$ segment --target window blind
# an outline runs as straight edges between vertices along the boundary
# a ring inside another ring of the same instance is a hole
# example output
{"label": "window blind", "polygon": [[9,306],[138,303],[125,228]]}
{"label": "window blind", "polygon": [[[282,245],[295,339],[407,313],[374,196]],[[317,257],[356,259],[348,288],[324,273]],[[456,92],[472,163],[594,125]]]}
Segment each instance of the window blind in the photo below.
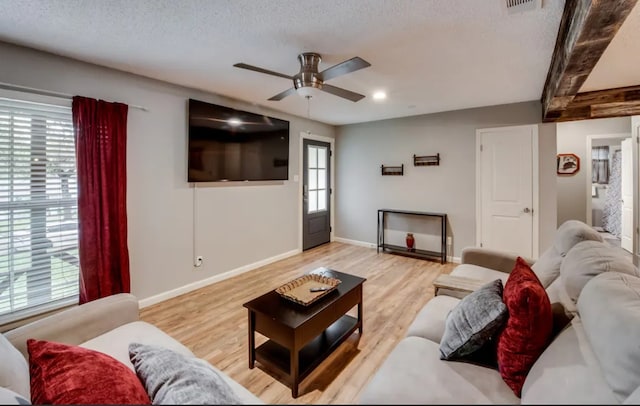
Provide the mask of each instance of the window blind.
{"label": "window blind", "polygon": [[73,127],[70,107],[0,97],[0,321],[4,322],[78,300],[79,284],[77,193],[77,183]]}

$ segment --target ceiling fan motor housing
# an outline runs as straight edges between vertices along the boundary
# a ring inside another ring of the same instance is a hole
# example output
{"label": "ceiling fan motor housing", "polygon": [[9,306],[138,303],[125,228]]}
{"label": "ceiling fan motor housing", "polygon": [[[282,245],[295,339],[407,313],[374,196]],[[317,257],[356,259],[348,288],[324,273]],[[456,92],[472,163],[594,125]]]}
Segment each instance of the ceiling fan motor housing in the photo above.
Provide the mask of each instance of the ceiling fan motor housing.
{"label": "ceiling fan motor housing", "polygon": [[324,81],[371,66],[371,64],[359,57],[354,57],[319,72],[318,69],[321,58],[320,54],[312,52],[298,54],[298,59],[300,66],[299,72],[293,76],[250,65],[243,63],[234,64],[234,67],[245,69],[286,79],[293,80],[294,86],[268,99],[270,101],[279,101],[288,96],[295,93],[305,97],[312,97],[316,89],[351,101],[356,102],[364,98],[366,96],[348,90],[327,84],[325,86]]}
{"label": "ceiling fan motor housing", "polygon": [[300,63],[301,69],[299,73],[293,76],[294,86],[297,90],[302,87],[312,87],[321,89],[323,82],[316,76],[318,72],[318,66],[321,60],[321,56],[316,53],[303,53],[297,56]]}

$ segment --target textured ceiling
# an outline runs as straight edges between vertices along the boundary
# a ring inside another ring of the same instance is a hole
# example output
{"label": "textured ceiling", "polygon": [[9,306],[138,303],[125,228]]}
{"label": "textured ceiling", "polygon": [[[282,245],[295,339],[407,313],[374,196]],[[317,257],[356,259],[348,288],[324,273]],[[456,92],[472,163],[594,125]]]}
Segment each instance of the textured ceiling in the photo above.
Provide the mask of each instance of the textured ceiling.
{"label": "textured ceiling", "polygon": [[631,12],[607,48],[582,86],[580,92],[599,90],[631,86],[640,85],[640,1]]}
{"label": "textured ceiling", "polygon": [[[507,14],[503,0],[181,0],[1,0],[0,40],[14,43],[186,86],[214,92],[303,117],[307,117],[307,102],[296,94],[277,102],[266,101],[272,96],[291,87],[292,83],[286,79],[234,68],[232,64],[241,62],[288,74],[298,73],[297,55],[302,52],[316,52],[322,55],[321,70],[355,56],[368,60],[373,66],[326,82],[366,95],[365,99],[354,103],[323,92],[311,100],[310,117],[331,124],[343,124],[474,107],[540,99],[564,5],[564,0],[545,0],[541,9],[517,14]],[[377,90],[385,90],[389,97],[383,102],[375,102],[370,95]]]}

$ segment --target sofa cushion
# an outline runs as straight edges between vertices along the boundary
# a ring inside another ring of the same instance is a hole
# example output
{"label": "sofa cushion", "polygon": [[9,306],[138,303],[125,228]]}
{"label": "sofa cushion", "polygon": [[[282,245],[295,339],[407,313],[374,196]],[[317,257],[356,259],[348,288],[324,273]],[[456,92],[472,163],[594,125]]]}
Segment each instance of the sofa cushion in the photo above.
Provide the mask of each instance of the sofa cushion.
{"label": "sofa cushion", "polygon": [[32,402],[36,404],[150,404],[150,400],[138,377],[124,365],[108,355],[81,347],[54,342],[41,340],[29,339],[27,343],[29,358]]}
{"label": "sofa cushion", "polygon": [[561,256],[563,257],[577,244],[584,241],[594,241],[603,242],[602,236],[590,226],[578,220],[568,220],[558,227],[554,236],[554,246]]}
{"label": "sofa cushion", "polygon": [[29,366],[25,358],[7,339],[3,334],[0,334],[0,360],[3,360],[0,364],[0,386],[8,389],[30,400]]}
{"label": "sofa cushion", "polygon": [[640,387],[638,387],[623,403],[623,404],[628,405],[636,405],[640,404]]}
{"label": "sofa cushion", "polygon": [[186,355],[194,355],[191,351],[179,342],[151,324],[141,321],[128,323],[83,343],[79,346],[86,348],[96,350],[109,355],[126,365],[130,370],[135,371],[134,367],[130,360],[128,347],[130,343],[134,342],[157,345],[165,347]]}
{"label": "sofa cushion", "polygon": [[609,272],[597,276],[586,284],[578,301],[578,308],[587,336],[602,367],[606,381],[613,390],[617,398],[621,402],[629,396],[640,384],[640,344],[640,278],[615,272]]}
{"label": "sofa cushion", "polygon": [[547,294],[551,303],[560,303],[565,309],[569,314],[577,314],[577,307],[575,303],[569,296],[564,285],[562,277],[558,277],[546,290]]}
{"label": "sofa cushion", "polygon": [[560,273],[560,269],[563,257],[554,245],[545,251],[531,267],[531,268],[538,277],[543,287],[546,288],[552,284],[558,277]]}
{"label": "sofa cushion", "polygon": [[21,395],[4,387],[0,387],[0,405],[29,405],[31,404],[29,400]]}
{"label": "sofa cushion", "polygon": [[[82,347],[88,348],[103,352],[113,357],[128,366],[131,370],[135,370],[129,358],[129,344],[135,342],[143,344],[158,345],[175,351],[181,354],[188,355],[194,355],[191,351],[179,342],[151,324],[141,321],[137,321],[123,325],[91,340],[81,344]],[[245,404],[263,404],[263,402],[240,384],[214,367],[214,369],[219,372]]]}
{"label": "sofa cushion", "polygon": [[445,295],[438,295],[429,300],[425,306],[419,311],[411,325],[409,327],[406,336],[416,336],[431,340],[436,343],[440,343],[445,329],[446,318],[449,313],[460,301],[460,299]]}
{"label": "sofa cushion", "polygon": [[584,241],[575,245],[567,254],[561,266],[561,279],[570,298],[576,303],[585,284],[595,276],[605,272],[613,271],[620,272],[632,275],[638,275],[637,270],[628,257],[623,254],[619,248],[611,247],[603,243],[595,241]]}
{"label": "sofa cushion", "polygon": [[553,323],[553,317],[548,296],[537,277],[523,259],[519,257],[504,289],[504,301],[508,309],[509,315],[506,326],[499,336],[497,356],[499,369],[503,378],[516,395],[520,396],[522,386],[529,370],[547,345],[552,333]]}
{"label": "sofa cushion", "polygon": [[567,328],[560,333],[549,345],[534,364],[527,376],[522,391],[522,404],[613,404],[618,403],[611,389],[605,382],[602,370],[585,333],[580,317],[574,317]]}
{"label": "sofa cushion", "polygon": [[437,404],[441,403],[456,404],[514,404],[519,402],[507,385],[503,382],[497,370],[461,362],[452,361],[446,362],[439,359],[439,347],[437,343],[417,337],[407,337],[400,341],[386,359],[363,391],[359,399],[360,404]]}
{"label": "sofa cushion", "polygon": [[463,298],[459,303],[449,314],[446,320],[444,333],[440,345],[441,359],[448,360],[463,358],[473,353],[481,348],[491,340],[503,326],[508,316],[506,305],[502,301],[503,286],[500,278],[490,282]]}
{"label": "sofa cushion", "polygon": [[559,277],[562,260],[573,246],[580,242],[588,240],[598,241],[602,242],[603,240],[600,234],[591,227],[584,223],[576,220],[568,220],[558,227],[555,233],[553,243],[539,258],[531,268],[536,274],[545,288],[546,288]]}
{"label": "sofa cushion", "polygon": [[241,402],[232,389],[220,375],[205,361],[192,356],[186,356],[177,352],[158,346],[133,343],[129,345],[130,358],[138,375],[154,404],[240,404]]}

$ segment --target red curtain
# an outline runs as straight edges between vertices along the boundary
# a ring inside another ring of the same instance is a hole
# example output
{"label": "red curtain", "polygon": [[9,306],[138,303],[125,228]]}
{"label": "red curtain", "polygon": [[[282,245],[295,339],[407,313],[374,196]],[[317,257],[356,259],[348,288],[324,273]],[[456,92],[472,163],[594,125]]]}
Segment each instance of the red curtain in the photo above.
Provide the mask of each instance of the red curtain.
{"label": "red curtain", "polygon": [[129,259],[127,241],[126,186],[126,142],[128,106],[120,103],[114,103],[82,97],[74,97],[72,105],[78,177],[79,256],[80,262],[80,303],[84,303],[103,297],[124,292],[130,292]]}

